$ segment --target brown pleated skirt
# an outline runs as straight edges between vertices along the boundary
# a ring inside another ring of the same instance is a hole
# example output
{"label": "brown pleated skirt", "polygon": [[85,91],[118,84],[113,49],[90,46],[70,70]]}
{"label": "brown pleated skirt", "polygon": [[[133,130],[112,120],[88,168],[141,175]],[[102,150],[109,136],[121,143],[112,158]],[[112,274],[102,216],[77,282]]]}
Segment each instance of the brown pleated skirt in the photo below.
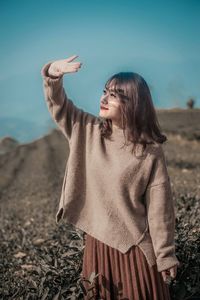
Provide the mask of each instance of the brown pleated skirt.
{"label": "brown pleated skirt", "polygon": [[145,256],[140,248],[136,246],[131,247],[128,252],[124,254],[117,250],[105,244],[93,237],[85,233],[85,245],[83,257],[83,263],[81,277],[87,279],[89,279],[92,273],[99,274],[96,278],[92,279],[92,284],[84,280],[82,282],[87,292],[83,299],[110,300],[170,300],[169,286],[164,281],[160,272],[157,271],[157,265],[149,266]]}

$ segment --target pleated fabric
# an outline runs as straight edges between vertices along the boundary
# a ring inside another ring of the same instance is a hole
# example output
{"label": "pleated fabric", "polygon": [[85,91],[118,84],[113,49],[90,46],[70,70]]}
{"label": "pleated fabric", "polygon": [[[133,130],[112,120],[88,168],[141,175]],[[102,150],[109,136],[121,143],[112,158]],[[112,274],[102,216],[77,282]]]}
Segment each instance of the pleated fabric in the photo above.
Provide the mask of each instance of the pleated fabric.
{"label": "pleated fabric", "polygon": [[94,299],[99,300],[155,300],[170,300],[169,286],[164,281],[160,272],[157,271],[157,265],[149,266],[145,256],[141,249],[137,246],[131,247],[128,252],[124,254],[117,250],[103,243],[89,234],[85,234],[85,244],[81,277],[84,278],[89,279],[93,271],[96,274],[100,273],[93,281],[91,284],[84,280],[82,282],[88,294],[84,296],[84,299],[90,300]]}

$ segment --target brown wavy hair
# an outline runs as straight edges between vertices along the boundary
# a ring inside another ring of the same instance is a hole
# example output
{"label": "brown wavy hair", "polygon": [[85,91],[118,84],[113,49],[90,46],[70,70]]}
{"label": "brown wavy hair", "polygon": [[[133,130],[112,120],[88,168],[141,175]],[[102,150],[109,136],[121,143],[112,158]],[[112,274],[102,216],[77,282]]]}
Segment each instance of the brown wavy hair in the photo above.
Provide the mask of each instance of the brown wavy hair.
{"label": "brown wavy hair", "polygon": [[[122,123],[123,131],[125,139],[124,147],[126,143],[126,137],[128,137],[128,141],[133,143],[133,151],[138,143],[139,144],[143,145],[143,149],[145,149],[147,144],[161,143],[161,144],[167,141],[167,137],[161,133],[161,129],[156,113],[153,103],[149,87],[144,78],[137,73],[131,72],[120,72],[110,77],[105,84],[105,88],[108,88],[112,86],[115,92],[119,96],[121,105],[120,106],[122,119]],[[112,120],[107,118],[99,117],[100,121],[99,127],[101,132],[101,137],[109,139],[112,134]],[[127,136],[124,134],[126,130]]]}

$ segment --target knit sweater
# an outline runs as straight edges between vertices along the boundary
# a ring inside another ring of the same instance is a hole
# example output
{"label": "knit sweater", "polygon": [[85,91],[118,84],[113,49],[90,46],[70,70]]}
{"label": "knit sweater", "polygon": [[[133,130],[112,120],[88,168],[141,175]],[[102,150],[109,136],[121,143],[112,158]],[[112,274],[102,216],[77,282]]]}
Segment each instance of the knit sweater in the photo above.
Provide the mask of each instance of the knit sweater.
{"label": "knit sweater", "polygon": [[144,152],[138,143],[136,154],[131,153],[132,143],[123,148],[124,136],[122,129],[114,127],[110,141],[101,136],[99,126],[100,118],[78,107],[67,95],[63,86],[63,76],[56,78],[49,76],[48,71],[51,61],[42,66],[41,72],[43,83],[44,96],[50,115],[69,143],[70,152],[66,165],[59,205],[56,215],[56,224],[62,219],[96,238],[102,242],[126,254],[133,245],[137,245],[143,252],[150,266],[157,264],[157,270],[161,271],[180,264],[175,254],[175,242],[174,238],[175,228],[175,213],[169,177],[162,144],[148,144]]}

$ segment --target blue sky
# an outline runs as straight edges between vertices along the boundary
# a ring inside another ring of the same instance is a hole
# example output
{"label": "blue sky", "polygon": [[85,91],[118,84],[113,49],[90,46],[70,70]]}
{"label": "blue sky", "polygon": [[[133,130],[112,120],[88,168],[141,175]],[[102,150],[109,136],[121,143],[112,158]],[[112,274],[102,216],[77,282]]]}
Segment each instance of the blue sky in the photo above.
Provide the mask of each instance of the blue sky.
{"label": "blue sky", "polygon": [[200,1],[196,0],[156,1],[130,1],[126,0],[116,1],[95,0],[63,1],[5,1],[1,0],[0,21],[1,42],[0,59],[0,89],[1,93],[0,106],[0,138],[10,135],[22,142],[27,142],[40,137],[48,132],[49,128],[56,127],[51,119],[45,103],[42,87],[42,78],[40,72],[43,65],[49,61],[66,58],[73,55],[80,55],[75,61],[81,61],[83,64],[79,72],[64,75],[64,86],[67,93],[77,106],[98,116],[100,98],[104,84],[109,77],[118,71],[131,71],[136,72],[143,76],[151,88],[152,97],[156,108],[186,107],[186,101],[192,96],[196,101],[196,106],[200,108],[200,37],[199,33],[200,25]]}

